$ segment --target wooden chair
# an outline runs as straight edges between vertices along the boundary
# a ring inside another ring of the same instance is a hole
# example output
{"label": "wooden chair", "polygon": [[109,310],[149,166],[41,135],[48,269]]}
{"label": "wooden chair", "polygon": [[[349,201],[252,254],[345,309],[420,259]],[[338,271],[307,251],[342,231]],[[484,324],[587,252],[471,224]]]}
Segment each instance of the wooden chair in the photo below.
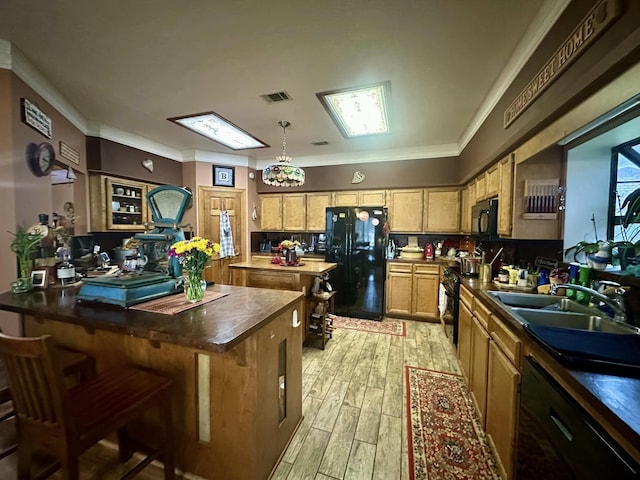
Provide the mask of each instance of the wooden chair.
{"label": "wooden chair", "polygon": [[62,369],[59,368],[53,339],[48,335],[36,338],[18,338],[0,334],[0,356],[5,362],[17,421],[18,443],[18,479],[28,479],[33,448],[40,447],[57,458],[66,480],[78,480],[78,458],[80,454],[111,433],[117,432],[119,445],[120,461],[125,462],[133,455],[125,426],[155,407],[160,409],[163,434],[159,438],[161,445],[152,451],[122,478],[129,479],[138,473],[156,458],[162,457],[164,461],[164,480],[174,480],[173,442],[171,428],[170,379],[135,367],[121,366],[98,374],[93,378],[68,390],[64,388]]}
{"label": "wooden chair", "polygon": [[[78,382],[84,382],[95,375],[95,362],[93,358],[82,353],[62,348],[58,348],[56,352],[60,363],[63,367],[63,372],[64,376],[76,376]],[[0,406],[4,407],[0,418],[0,423],[12,418],[16,414],[10,405],[11,400],[11,393],[9,387],[9,381],[4,363],[0,361]],[[0,451],[0,459],[4,458],[16,451],[18,445],[12,444]]]}

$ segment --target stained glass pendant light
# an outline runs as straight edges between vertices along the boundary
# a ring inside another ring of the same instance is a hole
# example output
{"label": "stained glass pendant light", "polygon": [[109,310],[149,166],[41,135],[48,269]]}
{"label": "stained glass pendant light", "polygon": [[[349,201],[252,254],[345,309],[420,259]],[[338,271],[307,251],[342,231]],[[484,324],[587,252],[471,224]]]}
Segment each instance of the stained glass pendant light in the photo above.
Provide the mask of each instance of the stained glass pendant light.
{"label": "stained glass pendant light", "polygon": [[286,128],[291,125],[289,121],[281,121],[277,124],[283,128],[283,140],[282,144],[283,148],[282,155],[275,157],[276,163],[268,166],[263,170],[262,174],[263,184],[286,187],[305,185],[305,174],[304,170],[291,164],[292,158],[286,155]]}

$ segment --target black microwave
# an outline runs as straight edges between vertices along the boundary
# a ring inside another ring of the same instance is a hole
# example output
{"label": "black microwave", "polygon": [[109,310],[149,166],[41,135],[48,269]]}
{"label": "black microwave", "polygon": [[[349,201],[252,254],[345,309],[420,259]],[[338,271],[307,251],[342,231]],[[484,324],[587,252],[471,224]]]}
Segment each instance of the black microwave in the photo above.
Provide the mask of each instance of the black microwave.
{"label": "black microwave", "polygon": [[482,240],[490,241],[498,239],[497,229],[498,211],[498,198],[487,200],[478,203],[472,207],[471,231],[473,235]]}

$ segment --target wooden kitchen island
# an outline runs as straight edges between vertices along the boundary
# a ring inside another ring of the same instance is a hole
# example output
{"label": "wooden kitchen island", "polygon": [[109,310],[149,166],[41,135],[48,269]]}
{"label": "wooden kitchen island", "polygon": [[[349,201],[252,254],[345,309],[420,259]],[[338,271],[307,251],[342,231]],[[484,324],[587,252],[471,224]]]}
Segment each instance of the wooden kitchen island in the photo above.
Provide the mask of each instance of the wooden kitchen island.
{"label": "wooden kitchen island", "polygon": [[309,332],[309,316],[315,305],[311,291],[316,277],[324,274],[336,268],[337,264],[320,261],[305,261],[301,259],[304,264],[293,266],[287,266],[283,264],[272,264],[270,258],[266,257],[245,262],[235,263],[228,265],[232,272],[233,284],[238,286],[257,287],[281,290],[295,290],[303,293],[306,299],[303,313],[305,334],[301,340],[305,341]]}
{"label": "wooden kitchen island", "polygon": [[[0,309],[22,314],[25,337],[49,333],[61,345],[84,352],[95,357],[98,371],[114,366],[134,363],[168,375],[173,379],[173,412],[176,468],[209,479],[261,479],[268,478],[302,418],[302,377],[301,360],[303,296],[300,292],[216,285],[209,289],[228,295],[172,316],[122,308],[105,304],[77,302],[77,287],[53,288],[16,295],[7,292],[0,294]],[[151,417],[132,429],[133,435],[147,441],[153,440],[155,426]]]}

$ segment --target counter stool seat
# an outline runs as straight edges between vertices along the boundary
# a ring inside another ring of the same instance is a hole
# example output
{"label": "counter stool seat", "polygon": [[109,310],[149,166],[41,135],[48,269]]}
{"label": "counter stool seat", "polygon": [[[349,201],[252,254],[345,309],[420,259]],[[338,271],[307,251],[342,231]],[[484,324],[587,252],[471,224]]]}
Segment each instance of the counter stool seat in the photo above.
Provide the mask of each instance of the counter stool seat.
{"label": "counter stool seat", "polygon": [[[164,479],[169,480],[175,479],[171,425],[171,379],[136,367],[122,366],[100,373],[90,379],[67,390],[63,384],[62,369],[58,367],[59,358],[55,354],[56,347],[50,335],[34,338],[10,337],[0,333],[0,357],[4,360],[16,416],[18,437],[18,479],[29,479],[32,451],[37,446],[56,457],[65,479],[75,480],[79,478],[78,456],[110,433],[118,432],[120,461],[126,462],[133,454],[126,427],[130,422],[158,408],[161,418],[160,427],[163,433],[154,437],[160,444],[126,474],[122,478],[127,479],[137,474],[153,460],[161,457],[164,462]],[[50,475],[55,469],[49,469],[40,474]]]}

